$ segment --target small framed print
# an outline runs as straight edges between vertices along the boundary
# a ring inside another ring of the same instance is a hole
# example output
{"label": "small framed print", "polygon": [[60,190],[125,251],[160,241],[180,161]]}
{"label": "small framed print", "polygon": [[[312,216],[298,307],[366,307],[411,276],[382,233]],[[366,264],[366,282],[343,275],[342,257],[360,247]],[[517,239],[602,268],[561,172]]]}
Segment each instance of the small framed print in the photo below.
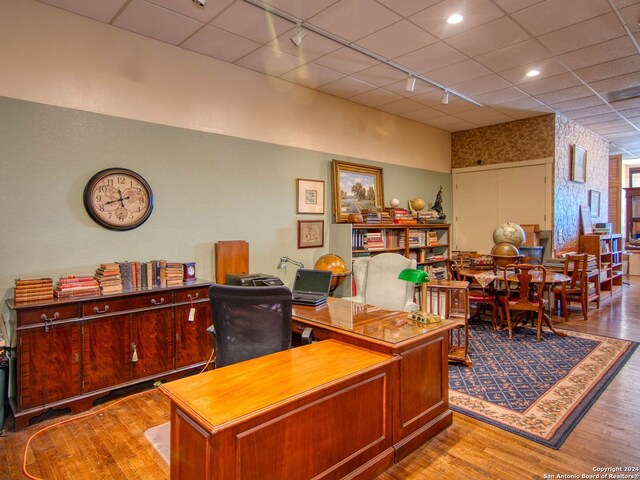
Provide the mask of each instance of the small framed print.
{"label": "small framed print", "polygon": [[298,248],[315,248],[324,246],[324,220],[311,220],[307,221],[301,220],[298,223]]}
{"label": "small framed print", "polygon": [[582,147],[578,145],[574,144],[572,147],[571,177],[571,181],[575,182],[584,183],[586,182],[586,171],[587,151]]}
{"label": "small framed print", "polygon": [[325,192],[324,185],[324,181],[320,180],[297,179],[297,214],[324,214]]}
{"label": "small framed print", "polygon": [[592,217],[599,217],[600,213],[600,191],[590,190],[589,193],[589,206]]}

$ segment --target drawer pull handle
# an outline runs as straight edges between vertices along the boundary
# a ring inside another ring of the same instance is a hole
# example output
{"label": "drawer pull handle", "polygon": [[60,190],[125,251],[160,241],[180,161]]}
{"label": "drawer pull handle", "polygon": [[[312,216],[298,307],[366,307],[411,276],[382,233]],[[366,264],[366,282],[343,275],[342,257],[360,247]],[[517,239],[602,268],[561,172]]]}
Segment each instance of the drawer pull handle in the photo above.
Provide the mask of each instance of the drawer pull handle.
{"label": "drawer pull handle", "polygon": [[101,311],[98,307],[94,307],[94,312],[100,314],[105,313],[109,311],[109,305],[105,305],[104,309],[102,310]]}
{"label": "drawer pull handle", "polygon": [[41,320],[42,320],[45,322],[50,322],[59,318],[59,312],[56,311],[51,319],[46,314],[42,314],[41,316]]}
{"label": "drawer pull handle", "polygon": [[196,293],[196,294],[192,296],[191,294],[187,294],[187,298],[190,300],[193,300],[199,298],[199,293]]}
{"label": "drawer pull handle", "polygon": [[153,305],[161,305],[163,304],[165,300],[164,297],[161,297],[159,303],[155,298],[150,300]]}

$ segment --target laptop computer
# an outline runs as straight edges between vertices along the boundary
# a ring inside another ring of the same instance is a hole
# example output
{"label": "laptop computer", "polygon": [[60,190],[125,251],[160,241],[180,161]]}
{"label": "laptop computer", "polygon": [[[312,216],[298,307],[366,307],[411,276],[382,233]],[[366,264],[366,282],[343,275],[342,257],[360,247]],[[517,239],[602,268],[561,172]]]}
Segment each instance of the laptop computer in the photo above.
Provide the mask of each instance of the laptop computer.
{"label": "laptop computer", "polygon": [[317,306],[325,304],[330,290],[332,271],[307,269],[299,269],[296,274],[292,291],[292,302],[295,304]]}

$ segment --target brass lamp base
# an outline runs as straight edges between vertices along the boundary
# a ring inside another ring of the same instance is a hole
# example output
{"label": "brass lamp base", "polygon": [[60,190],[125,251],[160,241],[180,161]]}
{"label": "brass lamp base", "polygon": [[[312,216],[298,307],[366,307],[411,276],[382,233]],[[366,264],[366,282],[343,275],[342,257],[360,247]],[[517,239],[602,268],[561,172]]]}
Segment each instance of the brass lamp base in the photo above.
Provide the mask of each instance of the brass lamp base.
{"label": "brass lamp base", "polygon": [[409,319],[425,324],[433,324],[441,322],[442,320],[440,316],[425,312],[413,312],[408,315]]}

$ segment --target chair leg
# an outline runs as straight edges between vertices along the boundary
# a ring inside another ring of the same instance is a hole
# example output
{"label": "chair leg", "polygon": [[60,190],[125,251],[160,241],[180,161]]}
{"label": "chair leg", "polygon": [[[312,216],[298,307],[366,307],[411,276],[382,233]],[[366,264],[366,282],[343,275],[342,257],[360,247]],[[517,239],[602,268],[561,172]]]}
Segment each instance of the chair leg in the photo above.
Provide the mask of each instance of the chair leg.
{"label": "chair leg", "polygon": [[543,317],[544,313],[542,308],[538,311],[537,324],[537,341],[540,342],[541,340],[542,325]]}
{"label": "chair leg", "polygon": [[562,294],[561,299],[562,310],[565,321],[569,322],[568,309],[568,302],[566,296],[567,295]]}
{"label": "chair leg", "polygon": [[510,340],[511,339],[513,338],[512,327],[510,311],[511,310],[507,307],[505,307],[505,310],[507,319],[508,331]]}
{"label": "chair leg", "polygon": [[585,321],[588,320],[588,303],[586,295],[583,294],[581,297],[582,308],[583,316]]}

